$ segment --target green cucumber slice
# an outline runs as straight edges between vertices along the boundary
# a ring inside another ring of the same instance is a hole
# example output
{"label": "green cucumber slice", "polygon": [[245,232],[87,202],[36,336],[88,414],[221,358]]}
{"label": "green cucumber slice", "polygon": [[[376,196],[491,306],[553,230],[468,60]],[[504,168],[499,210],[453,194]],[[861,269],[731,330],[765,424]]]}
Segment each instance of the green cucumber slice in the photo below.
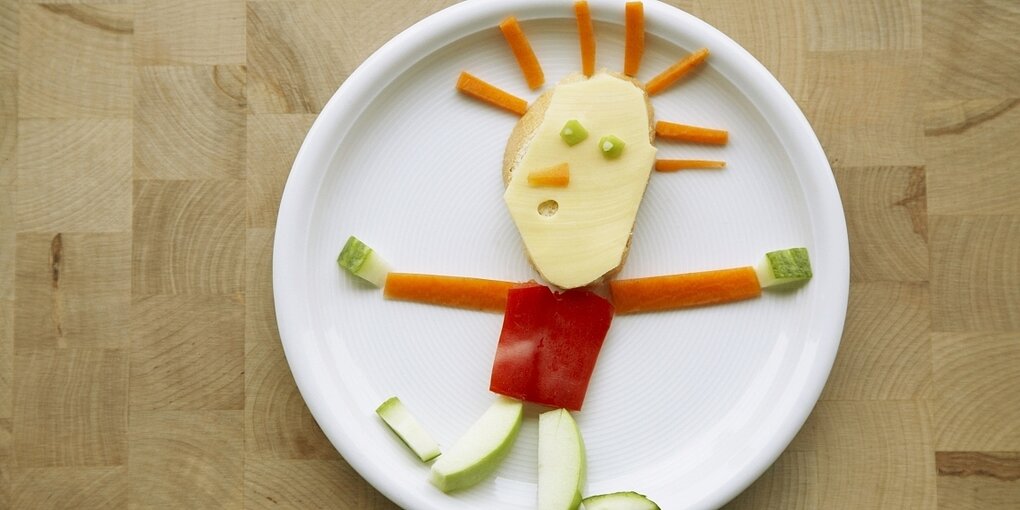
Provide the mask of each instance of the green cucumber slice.
{"label": "green cucumber slice", "polygon": [[767,252],[756,269],[757,274],[762,288],[774,287],[796,282],[806,281],[812,277],[812,271],[807,249],[802,247]]}
{"label": "green cucumber slice", "polygon": [[350,236],[345,244],[338,257],[337,262],[340,267],[380,288],[385,285],[386,278],[391,269],[388,263],[383,259],[371,248],[354,236]]}
{"label": "green cucumber slice", "polygon": [[438,444],[428,433],[398,398],[394,396],[383,402],[375,411],[378,415],[401,440],[411,450],[424,462],[431,460],[439,456],[441,452]]}
{"label": "green cucumber slice", "polygon": [[628,491],[593,496],[583,499],[581,507],[584,510],[660,510],[659,506],[650,500],[645,496],[636,492]]}

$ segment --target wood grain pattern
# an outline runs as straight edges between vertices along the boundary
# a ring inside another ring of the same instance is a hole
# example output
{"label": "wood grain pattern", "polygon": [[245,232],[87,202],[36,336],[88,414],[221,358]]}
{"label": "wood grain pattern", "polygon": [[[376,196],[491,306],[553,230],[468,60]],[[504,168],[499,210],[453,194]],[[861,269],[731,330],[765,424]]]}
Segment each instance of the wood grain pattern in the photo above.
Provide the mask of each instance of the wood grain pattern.
{"label": "wood grain pattern", "polygon": [[243,291],[244,245],[244,188],[235,181],[136,181],[134,189],[133,283],[132,290],[134,296],[161,294],[235,294]]}
{"label": "wood grain pattern", "polygon": [[123,466],[111,467],[75,467],[27,468],[19,471],[12,482],[12,491],[16,496],[9,508],[26,509],[82,508],[127,508],[129,492],[127,468]]}
{"label": "wood grain pattern", "polygon": [[[454,0],[364,2],[353,0],[0,0],[0,508],[396,508],[355,472],[329,444],[300,397],[280,346],[272,295],[272,246],[279,199],[294,156],[316,115],[343,80],[385,40]],[[727,509],[1020,509],[1020,175],[1020,58],[1020,4],[1012,0],[673,0],[674,4],[720,28],[762,61],[799,103],[826,149],[842,197],[851,245],[851,297],[843,340],[823,397],[784,455]]]}
{"label": "wood grain pattern", "polygon": [[930,339],[929,290],[926,283],[870,282],[855,284],[851,289],[846,325],[837,358],[822,398],[832,400],[923,400],[931,397],[932,364]]}
{"label": "wood grain pattern", "polygon": [[[18,122],[16,194],[16,213],[18,232],[51,232],[69,231],[92,232],[129,232],[131,225],[131,147],[123,142],[131,137],[131,121],[120,119],[24,119]],[[22,83],[21,89],[29,85]]]}
{"label": "wood grain pattern", "polygon": [[1016,452],[937,452],[936,457],[936,466],[938,470],[938,490],[940,505],[950,508],[965,510],[1003,510],[1015,508],[1020,494],[1020,455]]}
{"label": "wood grain pattern", "polygon": [[271,459],[313,459],[336,460],[340,457],[319,428],[304,403],[285,359],[276,326],[271,277],[273,237],[273,231],[269,229],[250,229],[248,233],[247,286],[245,341],[245,406],[245,447],[248,458]]}
{"label": "wood grain pattern", "polygon": [[18,67],[18,57],[19,7],[16,2],[9,0],[0,3],[0,72],[15,72]]}
{"label": "wood grain pattern", "polygon": [[24,305],[17,308],[15,319],[15,347],[18,352],[70,347],[79,348],[117,349],[128,347],[131,341],[127,328],[130,317],[131,235],[126,233],[52,234],[18,234],[15,290],[18,301]]}
{"label": "wood grain pattern", "polygon": [[136,35],[134,39],[134,62],[141,65],[214,64],[244,64],[246,59],[244,18],[245,14],[245,2],[241,0],[141,0],[137,2],[135,14]]}
{"label": "wood grain pattern", "polygon": [[13,440],[12,433],[13,429],[12,422],[9,418],[0,418],[0,507],[5,508],[12,508],[12,498],[11,479],[13,475]]}
{"label": "wood grain pattern", "polygon": [[133,340],[131,354],[131,410],[241,410],[244,406],[244,306],[239,295],[173,295],[169,296],[148,296],[135,299],[131,304],[131,333]]}
{"label": "wood grain pattern", "polygon": [[[12,417],[14,332],[14,317],[16,312],[15,289],[16,237],[15,219],[12,187],[0,186],[0,420]],[[5,469],[0,461],[0,471]]]}
{"label": "wood grain pattern", "polygon": [[31,351],[14,355],[16,382],[14,396],[14,454],[18,468],[41,467],[110,466],[124,464],[127,458],[127,359],[120,350],[109,350],[65,348]]}
{"label": "wood grain pattern", "polygon": [[132,453],[128,463],[128,478],[130,485],[131,508],[241,508],[244,465],[242,423],[241,411],[139,411],[132,413],[128,442]]}
{"label": "wood grain pattern", "polygon": [[834,173],[843,201],[850,244],[851,266],[851,280],[855,282],[872,281],[927,281],[929,260],[927,242],[927,187],[924,167],[878,167],[854,168],[836,167]]}
{"label": "wood grain pattern", "polygon": [[736,510],[740,509],[757,510],[767,509],[774,510],[810,510],[819,508],[817,475],[819,468],[817,464],[817,455],[812,451],[798,451],[788,449],[752,486],[724,507],[727,510]]}
{"label": "wood grain pattern", "polygon": [[873,50],[869,51],[810,52],[804,61],[805,82],[798,98],[824,146],[830,161],[837,166],[923,166],[922,147],[923,131],[918,121],[920,95],[914,92],[917,76],[920,71],[920,52],[916,50]]}
{"label": "wood grain pattern", "polygon": [[1020,242],[1020,215],[1008,216],[932,216],[931,229],[932,304],[933,329],[937,331],[1020,331]]}
{"label": "wood grain pattern", "polygon": [[19,96],[18,105],[20,118],[43,117],[47,118],[128,117],[131,111],[132,88],[131,77],[133,21],[131,6],[115,5],[48,5],[20,5],[18,86]]}
{"label": "wood grain pattern", "polygon": [[925,148],[927,159],[927,171],[933,199],[929,205],[931,214],[975,215],[1020,214],[1020,175],[1017,164],[1020,159],[1020,145],[1016,144],[1016,127],[1020,121],[1020,96],[1013,98],[1002,98],[971,100],[943,100],[929,103],[925,109]]}
{"label": "wood grain pattern", "polygon": [[938,333],[932,336],[932,345],[934,368],[940,377],[936,380],[935,419],[938,451],[1016,451],[1020,440],[1020,394],[1016,390],[1015,382],[1020,380],[1020,332],[1000,333],[969,333]]}
{"label": "wood grain pattern", "polygon": [[1020,44],[1020,32],[1015,29],[1020,21],[1020,5],[1010,0],[971,0],[957,1],[934,0],[923,2],[924,79],[926,100],[1020,97],[1020,82],[1016,79],[1020,72],[1020,62],[1015,57],[1015,50]]}
{"label": "wood grain pattern", "polygon": [[245,70],[243,66],[215,66],[167,67],[139,67],[135,79],[134,133],[134,176],[139,179],[239,179],[243,177],[245,157]]}
{"label": "wood grain pattern", "polygon": [[259,509],[292,508],[368,510],[385,510],[399,508],[365,483],[343,460],[271,461],[252,460],[245,464],[245,507]]}
{"label": "wood grain pattern", "polygon": [[250,116],[248,124],[248,139],[246,175],[247,223],[248,228],[274,228],[284,186],[292,164],[306,133],[315,119],[315,115],[307,114],[265,114]]}

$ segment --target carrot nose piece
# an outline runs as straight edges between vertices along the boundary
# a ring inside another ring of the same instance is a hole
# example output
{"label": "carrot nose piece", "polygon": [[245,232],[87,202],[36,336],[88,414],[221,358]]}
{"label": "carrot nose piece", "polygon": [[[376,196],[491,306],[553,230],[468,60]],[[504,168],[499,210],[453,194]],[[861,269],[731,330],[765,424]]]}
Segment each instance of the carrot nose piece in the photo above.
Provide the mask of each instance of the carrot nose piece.
{"label": "carrot nose piece", "polygon": [[566,187],[569,183],[570,179],[569,164],[565,162],[554,165],[533,170],[527,176],[528,185],[535,187]]}

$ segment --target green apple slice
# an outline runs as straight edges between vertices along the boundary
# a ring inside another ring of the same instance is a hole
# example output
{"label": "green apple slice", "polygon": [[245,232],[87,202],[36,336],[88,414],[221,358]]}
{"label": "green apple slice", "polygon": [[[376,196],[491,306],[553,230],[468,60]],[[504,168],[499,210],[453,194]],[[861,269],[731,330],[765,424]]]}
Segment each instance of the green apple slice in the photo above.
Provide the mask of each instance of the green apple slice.
{"label": "green apple slice", "polygon": [[760,284],[762,288],[774,287],[807,280],[812,277],[812,271],[807,249],[802,247],[798,247],[766,253],[756,270]]}
{"label": "green apple slice", "polygon": [[394,396],[388,399],[377,408],[376,412],[395,434],[424,462],[431,460],[440,455],[440,449],[438,444],[428,433],[398,398]]}
{"label": "green apple slice", "polygon": [[380,288],[385,285],[386,278],[391,269],[388,263],[371,248],[354,236],[350,236],[339,254],[337,262],[340,267]]}
{"label": "green apple slice", "polygon": [[581,502],[581,492],[585,479],[586,463],[584,446],[582,437],[575,421],[565,408],[542,413],[539,417],[538,476],[538,510],[575,510]]}
{"label": "green apple slice", "polygon": [[613,493],[587,497],[582,502],[582,508],[585,510],[660,510],[660,507],[643,495],[635,492],[618,492]]}
{"label": "green apple slice", "polygon": [[521,401],[505,397],[499,396],[483,414],[451,448],[434,463],[431,469],[431,482],[443,492],[448,492],[469,487],[482,481],[496,469],[509,451],[521,427],[523,412],[523,405]]}

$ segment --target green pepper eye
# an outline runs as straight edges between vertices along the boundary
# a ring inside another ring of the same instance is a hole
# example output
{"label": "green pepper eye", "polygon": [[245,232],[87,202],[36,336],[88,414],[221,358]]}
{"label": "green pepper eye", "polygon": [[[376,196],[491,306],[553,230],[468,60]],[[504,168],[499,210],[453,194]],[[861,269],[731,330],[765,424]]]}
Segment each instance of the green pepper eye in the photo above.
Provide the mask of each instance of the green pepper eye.
{"label": "green pepper eye", "polygon": [[601,138],[599,142],[599,148],[606,159],[614,159],[620,156],[626,144],[616,136],[612,135],[606,135]]}
{"label": "green pepper eye", "polygon": [[587,138],[588,134],[587,130],[576,120],[573,119],[566,122],[560,132],[561,137],[569,146],[573,146],[581,142]]}

